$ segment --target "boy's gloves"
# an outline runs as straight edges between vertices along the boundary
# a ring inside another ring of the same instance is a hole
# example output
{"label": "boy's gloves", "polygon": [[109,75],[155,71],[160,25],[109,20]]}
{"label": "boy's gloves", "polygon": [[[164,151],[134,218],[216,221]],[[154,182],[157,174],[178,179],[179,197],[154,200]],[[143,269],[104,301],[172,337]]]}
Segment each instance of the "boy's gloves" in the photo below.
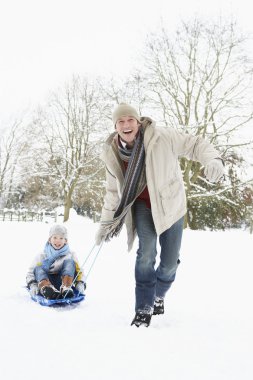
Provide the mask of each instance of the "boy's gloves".
{"label": "boy's gloves", "polygon": [[223,163],[221,159],[217,158],[210,161],[206,166],[204,170],[204,173],[208,181],[215,183],[219,181],[222,177],[224,174],[224,167]]}
{"label": "boy's gloves", "polygon": [[38,284],[35,282],[33,282],[29,287],[29,289],[30,295],[34,297],[35,296],[39,293],[39,291]]}
{"label": "boy's gloves", "polygon": [[86,284],[82,281],[78,281],[75,286],[75,288],[79,293],[80,294],[84,295],[85,290],[86,288]]}

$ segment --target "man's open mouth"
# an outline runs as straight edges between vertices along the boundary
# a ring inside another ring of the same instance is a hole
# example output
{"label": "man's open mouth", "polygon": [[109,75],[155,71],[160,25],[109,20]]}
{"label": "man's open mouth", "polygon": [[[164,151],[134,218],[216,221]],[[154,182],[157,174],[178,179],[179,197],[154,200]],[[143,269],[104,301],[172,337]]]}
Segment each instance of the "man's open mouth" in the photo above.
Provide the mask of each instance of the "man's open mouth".
{"label": "man's open mouth", "polygon": [[128,134],[132,133],[133,130],[129,129],[123,131],[124,134]]}

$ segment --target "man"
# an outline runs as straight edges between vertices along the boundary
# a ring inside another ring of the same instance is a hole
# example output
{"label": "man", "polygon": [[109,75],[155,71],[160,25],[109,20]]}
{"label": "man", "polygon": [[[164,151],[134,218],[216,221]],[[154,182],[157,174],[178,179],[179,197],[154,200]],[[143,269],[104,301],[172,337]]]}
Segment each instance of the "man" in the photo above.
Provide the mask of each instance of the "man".
{"label": "man", "polygon": [[[179,163],[179,157],[185,157],[190,160],[198,161],[205,166],[205,176],[211,182],[217,182],[224,174],[222,161],[218,153],[212,145],[200,137],[181,133],[172,128],[159,128],[149,117],[140,117],[136,109],[126,103],[120,103],[113,112],[112,120],[116,130],[107,140],[101,157],[105,164],[107,182],[100,227],[96,236],[96,244],[108,240],[119,233],[124,222],[126,224],[128,239],[128,248],[131,250],[136,232],[139,240],[135,267],[136,295],[135,316],[131,324],[138,326],[143,325],[149,327],[152,315],[164,314],[164,298],[167,292],[175,278],[178,265],[184,218],[186,211],[186,200],[182,175]],[[155,270],[157,237],[160,244],[160,262]]]}

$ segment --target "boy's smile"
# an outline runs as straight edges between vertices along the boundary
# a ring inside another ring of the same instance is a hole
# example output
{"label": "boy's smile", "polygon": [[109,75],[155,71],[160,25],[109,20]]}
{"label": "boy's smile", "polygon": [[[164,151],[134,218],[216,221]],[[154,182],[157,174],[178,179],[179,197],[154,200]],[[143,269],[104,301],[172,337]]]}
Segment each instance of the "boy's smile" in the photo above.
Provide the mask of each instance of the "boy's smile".
{"label": "boy's smile", "polygon": [[66,239],[63,236],[59,235],[52,235],[50,239],[49,240],[50,244],[52,245],[54,249],[58,250],[62,248],[65,244],[66,243]]}

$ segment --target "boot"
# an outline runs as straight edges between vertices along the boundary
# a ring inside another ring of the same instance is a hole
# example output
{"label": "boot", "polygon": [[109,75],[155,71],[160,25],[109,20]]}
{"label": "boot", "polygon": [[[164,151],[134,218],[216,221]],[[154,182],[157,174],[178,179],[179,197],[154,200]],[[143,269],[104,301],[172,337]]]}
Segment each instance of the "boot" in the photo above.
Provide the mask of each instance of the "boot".
{"label": "boot", "polygon": [[60,294],[60,293],[51,283],[48,279],[43,279],[45,280],[40,281],[38,285],[40,294],[45,298],[48,299],[55,299],[59,298]]}
{"label": "boot", "polygon": [[149,312],[146,310],[138,310],[131,324],[131,326],[134,325],[137,327],[143,326],[148,327],[150,324],[152,315],[152,311],[150,312]]}
{"label": "boot", "polygon": [[159,297],[156,297],[155,300],[154,304],[154,308],[153,315],[157,315],[164,314],[164,299]]}
{"label": "boot", "polygon": [[60,288],[61,296],[63,298],[72,298],[74,296],[74,292],[71,286],[73,281],[73,277],[67,275],[63,275],[65,276],[62,276],[62,284]]}

